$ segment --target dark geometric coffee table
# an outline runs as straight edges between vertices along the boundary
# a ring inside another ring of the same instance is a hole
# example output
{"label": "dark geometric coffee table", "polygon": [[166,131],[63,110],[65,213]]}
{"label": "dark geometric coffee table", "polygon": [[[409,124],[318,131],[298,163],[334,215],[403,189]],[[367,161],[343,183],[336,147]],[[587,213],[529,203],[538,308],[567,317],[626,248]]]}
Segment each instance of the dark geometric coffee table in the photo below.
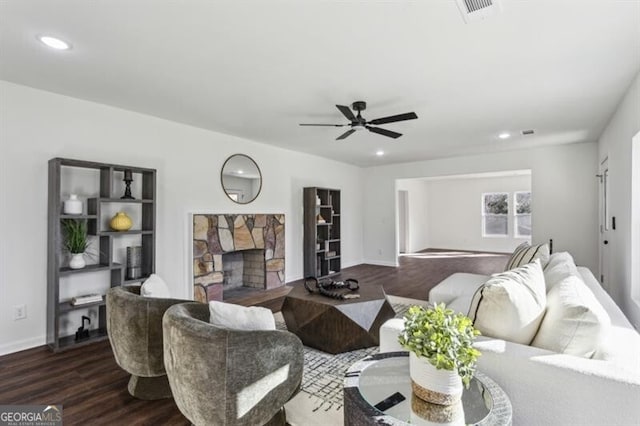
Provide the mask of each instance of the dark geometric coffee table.
{"label": "dark geometric coffee table", "polygon": [[361,297],[356,299],[340,300],[332,299],[317,293],[310,293],[301,285],[295,285],[285,298],[281,311],[289,331],[297,335],[305,345],[333,354],[379,345],[379,328],[387,320],[395,316],[395,312],[387,300],[381,285],[361,285],[358,291]]}

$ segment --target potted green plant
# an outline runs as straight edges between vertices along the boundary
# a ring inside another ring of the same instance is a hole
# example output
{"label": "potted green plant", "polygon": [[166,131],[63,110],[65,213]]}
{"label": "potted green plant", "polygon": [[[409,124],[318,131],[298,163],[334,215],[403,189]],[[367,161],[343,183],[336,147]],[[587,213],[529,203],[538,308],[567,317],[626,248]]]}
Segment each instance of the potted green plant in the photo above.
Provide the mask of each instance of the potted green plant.
{"label": "potted green plant", "polygon": [[465,315],[457,313],[440,303],[431,308],[425,308],[421,306],[412,306],[404,316],[405,322],[404,329],[399,337],[400,344],[410,351],[410,373],[414,395],[424,400],[436,404],[447,405],[455,403],[461,399],[463,383],[467,388],[473,375],[480,352],[473,347],[474,338],[481,333],[474,328],[472,321]]}
{"label": "potted green plant", "polygon": [[87,238],[87,226],[85,220],[77,219],[66,219],[62,221],[63,235],[63,248],[72,255],[68,266],[73,269],[80,269],[85,267],[86,263],[84,258],[85,252],[89,245],[89,242]]}

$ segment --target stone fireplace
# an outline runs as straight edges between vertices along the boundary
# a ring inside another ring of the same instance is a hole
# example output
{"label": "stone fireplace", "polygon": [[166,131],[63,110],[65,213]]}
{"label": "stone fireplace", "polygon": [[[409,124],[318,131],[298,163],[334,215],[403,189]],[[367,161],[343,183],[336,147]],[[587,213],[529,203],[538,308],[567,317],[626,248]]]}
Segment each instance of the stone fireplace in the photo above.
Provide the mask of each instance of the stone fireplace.
{"label": "stone fireplace", "polygon": [[193,273],[194,299],[198,301],[223,300],[224,291],[244,287],[250,287],[256,289],[270,289],[285,285],[285,268],[284,251],[285,247],[284,224],[284,215],[264,214],[198,214],[193,216]]}

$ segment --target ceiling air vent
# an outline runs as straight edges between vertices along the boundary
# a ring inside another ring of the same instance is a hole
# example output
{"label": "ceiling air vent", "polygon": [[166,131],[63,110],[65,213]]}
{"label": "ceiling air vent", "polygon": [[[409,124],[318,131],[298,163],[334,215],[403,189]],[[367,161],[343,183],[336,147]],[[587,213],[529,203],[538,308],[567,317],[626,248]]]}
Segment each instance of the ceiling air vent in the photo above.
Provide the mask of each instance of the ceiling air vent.
{"label": "ceiling air vent", "polygon": [[521,133],[523,136],[529,135],[533,135],[534,134],[534,130],[530,129],[531,130],[522,130]]}
{"label": "ceiling air vent", "polygon": [[501,0],[455,0],[458,6],[466,23],[477,20],[481,20],[498,13],[502,11]]}

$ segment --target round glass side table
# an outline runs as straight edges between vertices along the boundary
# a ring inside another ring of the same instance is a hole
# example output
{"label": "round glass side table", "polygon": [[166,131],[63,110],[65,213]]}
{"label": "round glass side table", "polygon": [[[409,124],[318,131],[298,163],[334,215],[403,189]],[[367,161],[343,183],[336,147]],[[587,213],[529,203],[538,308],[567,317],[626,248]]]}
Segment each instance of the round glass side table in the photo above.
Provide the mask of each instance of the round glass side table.
{"label": "round glass side table", "polygon": [[464,390],[461,403],[450,406],[441,406],[425,402],[412,395],[408,352],[391,352],[369,356],[351,366],[345,375],[344,388],[344,413],[345,425],[359,426],[368,425],[426,425],[451,426],[455,425],[508,426],[512,425],[512,408],[509,398],[499,386],[487,376],[477,371],[468,388]]}

